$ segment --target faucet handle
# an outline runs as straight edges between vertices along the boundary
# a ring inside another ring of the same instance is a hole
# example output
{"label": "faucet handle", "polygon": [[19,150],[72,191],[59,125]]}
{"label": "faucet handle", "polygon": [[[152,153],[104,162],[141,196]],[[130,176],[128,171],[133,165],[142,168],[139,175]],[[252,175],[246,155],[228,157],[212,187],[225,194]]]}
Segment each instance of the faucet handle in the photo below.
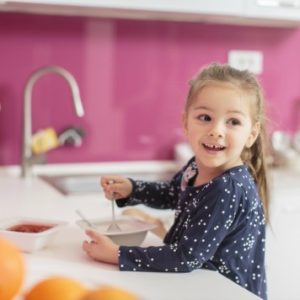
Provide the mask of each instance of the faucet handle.
{"label": "faucet handle", "polygon": [[85,135],[85,132],[83,128],[75,127],[68,127],[70,128],[66,128],[63,132],[60,133],[58,137],[60,145],[73,146],[74,146],[78,147],[82,145],[82,140]]}

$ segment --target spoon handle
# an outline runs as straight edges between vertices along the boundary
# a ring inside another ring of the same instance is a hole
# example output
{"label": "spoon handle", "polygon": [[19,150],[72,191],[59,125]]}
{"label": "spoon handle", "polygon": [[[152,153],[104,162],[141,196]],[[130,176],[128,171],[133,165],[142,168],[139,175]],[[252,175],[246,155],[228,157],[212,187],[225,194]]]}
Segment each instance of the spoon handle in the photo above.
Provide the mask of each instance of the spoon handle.
{"label": "spoon handle", "polygon": [[[112,214],[112,218],[111,223],[107,229],[108,232],[113,231],[121,231],[121,229],[119,225],[117,223],[115,215],[115,193],[113,193],[113,199],[111,199]],[[109,184],[113,184],[115,182],[111,180],[109,183]]]}
{"label": "spoon handle", "polygon": [[91,227],[95,229],[96,229],[96,226],[93,224],[82,214],[80,210],[75,210],[75,211],[86,224]]}
{"label": "spoon handle", "polygon": [[112,222],[115,223],[116,223],[115,212],[115,199],[113,199],[112,201],[111,199],[112,205]]}
{"label": "spoon handle", "polygon": [[[112,223],[116,223],[115,212],[115,193],[113,193],[113,199],[111,199],[111,200],[112,206],[111,204],[112,210]],[[114,182],[115,181],[111,180],[110,179],[109,184],[113,184]]]}

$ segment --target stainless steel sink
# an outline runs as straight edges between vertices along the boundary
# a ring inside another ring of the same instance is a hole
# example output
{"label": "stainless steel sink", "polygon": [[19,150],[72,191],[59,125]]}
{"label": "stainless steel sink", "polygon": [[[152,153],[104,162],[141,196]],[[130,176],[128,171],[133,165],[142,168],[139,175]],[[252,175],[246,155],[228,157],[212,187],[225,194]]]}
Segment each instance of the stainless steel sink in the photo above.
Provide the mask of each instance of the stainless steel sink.
{"label": "stainless steel sink", "polygon": [[[79,174],[73,175],[48,175],[38,176],[42,179],[64,195],[79,195],[88,194],[101,193],[102,191],[100,184],[100,180],[101,174]],[[128,177],[133,179],[152,180],[165,180],[171,178],[172,174],[168,173],[154,174],[142,174],[127,174],[122,176]]]}
{"label": "stainless steel sink", "polygon": [[101,192],[100,181],[100,175],[95,175],[70,175],[48,176],[39,176],[41,178],[60,192],[65,195],[76,194],[86,194],[97,193]]}

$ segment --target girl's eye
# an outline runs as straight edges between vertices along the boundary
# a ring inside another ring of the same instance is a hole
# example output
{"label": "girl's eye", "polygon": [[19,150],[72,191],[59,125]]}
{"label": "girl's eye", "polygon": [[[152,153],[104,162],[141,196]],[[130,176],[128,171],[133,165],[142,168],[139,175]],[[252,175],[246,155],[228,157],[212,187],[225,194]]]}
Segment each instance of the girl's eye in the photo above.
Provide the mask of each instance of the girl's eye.
{"label": "girl's eye", "polygon": [[198,116],[197,119],[200,119],[198,120],[206,122],[211,121],[211,117],[209,115],[205,114],[202,114]]}
{"label": "girl's eye", "polygon": [[242,125],[241,124],[241,122],[237,119],[233,119],[235,118],[228,120],[228,124],[232,126]]}

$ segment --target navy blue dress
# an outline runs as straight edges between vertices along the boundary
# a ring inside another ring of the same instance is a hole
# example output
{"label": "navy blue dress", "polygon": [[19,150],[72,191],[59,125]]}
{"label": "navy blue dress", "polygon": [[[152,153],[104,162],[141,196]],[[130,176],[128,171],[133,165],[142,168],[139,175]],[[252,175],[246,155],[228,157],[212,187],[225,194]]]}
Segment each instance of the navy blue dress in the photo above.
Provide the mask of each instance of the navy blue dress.
{"label": "navy blue dress", "polygon": [[265,259],[265,222],[262,203],[258,194],[255,183],[246,166],[242,165],[230,169],[206,184],[198,186],[192,186],[197,174],[197,167],[194,158],[169,182],[155,182],[133,181],[133,191],[130,197],[117,201],[118,206],[133,205],[142,203],[153,208],[168,209],[176,209],[174,223],[164,238],[164,245],[156,247],[135,247],[119,246],[119,269],[125,271],[178,272],[189,272],[193,270],[203,268],[215,270],[263,299],[267,299],[266,290]]}

